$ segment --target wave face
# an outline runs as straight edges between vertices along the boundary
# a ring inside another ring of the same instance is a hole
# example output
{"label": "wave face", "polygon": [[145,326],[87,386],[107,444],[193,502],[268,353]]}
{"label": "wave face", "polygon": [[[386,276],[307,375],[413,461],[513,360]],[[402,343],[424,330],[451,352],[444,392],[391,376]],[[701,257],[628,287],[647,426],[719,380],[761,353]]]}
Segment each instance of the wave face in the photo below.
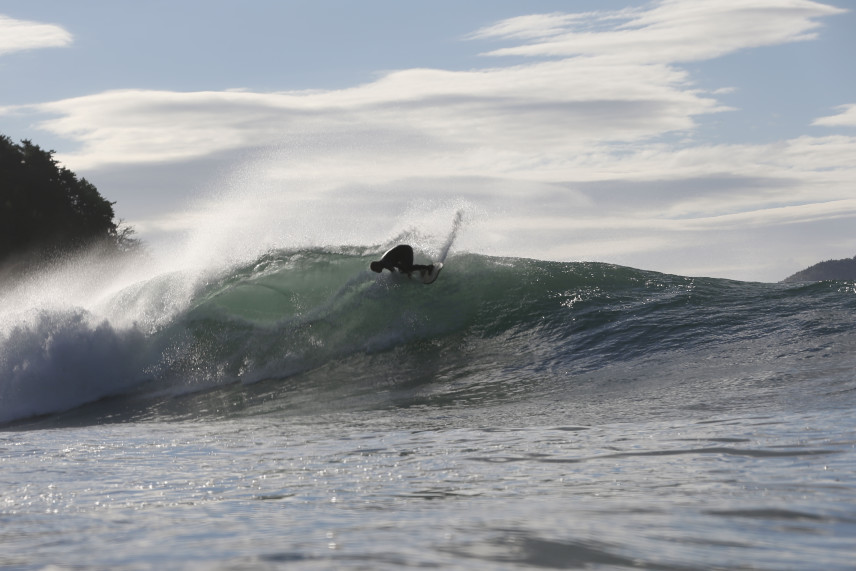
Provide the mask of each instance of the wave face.
{"label": "wave face", "polygon": [[138,410],[160,409],[183,394],[183,413],[203,414],[213,401],[235,413],[265,402],[268,409],[316,410],[325,404],[342,408],[432,405],[492,406],[541,397],[597,411],[603,421],[658,414],[665,410],[730,410],[779,402],[840,402],[840,395],[853,395],[855,287],[849,283],[825,282],[807,285],[759,284],[668,275],[599,263],[563,263],[462,254],[450,256],[438,281],[428,286],[402,276],[371,273],[367,268],[383,249],[346,248],[338,250],[271,251],[247,263],[200,277],[177,272],[142,280],[113,292],[84,307],[70,304],[4,313],[7,322],[0,329],[0,423],[60,412],[110,397],[101,408],[131,401]]}

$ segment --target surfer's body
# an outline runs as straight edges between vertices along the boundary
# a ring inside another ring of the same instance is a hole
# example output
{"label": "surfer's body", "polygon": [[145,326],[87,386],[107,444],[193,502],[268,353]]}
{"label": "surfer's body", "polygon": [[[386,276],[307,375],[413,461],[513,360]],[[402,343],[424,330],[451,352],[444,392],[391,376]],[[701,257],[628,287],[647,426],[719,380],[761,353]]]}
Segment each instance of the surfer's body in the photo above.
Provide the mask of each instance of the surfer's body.
{"label": "surfer's body", "polygon": [[413,250],[411,246],[404,244],[394,247],[385,253],[380,260],[371,262],[370,267],[372,271],[379,273],[386,269],[393,273],[400,273],[412,277],[415,272],[423,284],[429,284],[434,282],[443,266],[443,262],[438,262],[434,264],[428,265],[413,264]]}
{"label": "surfer's body", "polygon": [[402,244],[394,247],[385,253],[382,257],[380,261],[373,261],[370,266],[373,271],[379,273],[386,269],[392,272],[397,272],[405,274],[409,276],[416,272],[423,273],[430,272],[434,269],[434,265],[421,265],[413,263],[414,256],[412,247],[406,244]]}

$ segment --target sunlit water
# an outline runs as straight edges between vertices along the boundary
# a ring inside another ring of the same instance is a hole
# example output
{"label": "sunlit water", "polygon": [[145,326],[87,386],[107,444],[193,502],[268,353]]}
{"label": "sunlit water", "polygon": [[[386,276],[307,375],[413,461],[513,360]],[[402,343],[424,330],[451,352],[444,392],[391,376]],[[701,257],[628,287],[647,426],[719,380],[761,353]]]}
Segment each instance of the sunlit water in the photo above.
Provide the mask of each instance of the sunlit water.
{"label": "sunlit water", "polygon": [[542,402],[525,410],[534,418],[501,422],[504,410],[403,410],[329,414],[322,417],[296,419],[272,415],[210,421],[138,422],[1,433],[0,564],[9,569],[36,569],[51,565],[111,569],[266,569],[270,568],[371,569],[418,567],[452,569],[589,568],[705,569],[726,568],[791,569],[851,569],[856,558],[856,435],[849,410],[587,426],[553,424],[563,416],[555,406]]}

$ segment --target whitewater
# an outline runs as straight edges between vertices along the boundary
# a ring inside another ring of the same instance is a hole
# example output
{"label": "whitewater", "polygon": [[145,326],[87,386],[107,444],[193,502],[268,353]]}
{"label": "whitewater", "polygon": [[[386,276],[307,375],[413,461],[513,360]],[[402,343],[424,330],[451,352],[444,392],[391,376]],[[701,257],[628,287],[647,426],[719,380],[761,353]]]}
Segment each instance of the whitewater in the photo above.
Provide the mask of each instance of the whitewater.
{"label": "whitewater", "polygon": [[[92,255],[5,286],[0,297],[0,567],[7,569],[528,569],[852,569],[856,556],[856,284],[849,282],[770,284],[672,275],[596,262],[560,262],[487,255],[457,247],[467,219],[451,210],[432,225],[443,230],[395,229],[385,240],[301,245],[278,244],[218,258],[191,256],[117,262]],[[430,286],[400,275],[372,273],[368,265],[392,245],[413,243],[418,262],[444,260],[443,274]]]}

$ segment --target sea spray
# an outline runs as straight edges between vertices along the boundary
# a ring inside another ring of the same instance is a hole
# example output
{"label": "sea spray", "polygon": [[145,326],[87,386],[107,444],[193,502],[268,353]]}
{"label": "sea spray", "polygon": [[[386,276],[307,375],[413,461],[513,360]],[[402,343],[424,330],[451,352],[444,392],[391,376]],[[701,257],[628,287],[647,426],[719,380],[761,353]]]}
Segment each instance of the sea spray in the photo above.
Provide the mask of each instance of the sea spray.
{"label": "sea spray", "polygon": [[453,227],[447,238],[445,243],[441,249],[439,257],[437,261],[441,263],[444,263],[460,229],[463,219],[463,210],[458,210],[453,221]]}
{"label": "sea spray", "polygon": [[116,329],[106,321],[94,322],[85,311],[62,311],[42,312],[32,322],[20,325],[0,337],[0,423],[21,418],[64,410],[111,395],[120,394],[132,389],[141,379],[147,366],[157,362],[159,352],[149,352],[149,341],[143,333],[136,328]]}
{"label": "sea spray", "polygon": [[206,283],[224,271],[222,266],[191,266],[173,251],[156,256],[145,252],[118,256],[95,249],[78,253],[41,270],[7,279],[0,290],[0,422],[65,410],[109,396],[124,394],[155,378],[171,348],[181,345],[182,326],[176,327]]}

